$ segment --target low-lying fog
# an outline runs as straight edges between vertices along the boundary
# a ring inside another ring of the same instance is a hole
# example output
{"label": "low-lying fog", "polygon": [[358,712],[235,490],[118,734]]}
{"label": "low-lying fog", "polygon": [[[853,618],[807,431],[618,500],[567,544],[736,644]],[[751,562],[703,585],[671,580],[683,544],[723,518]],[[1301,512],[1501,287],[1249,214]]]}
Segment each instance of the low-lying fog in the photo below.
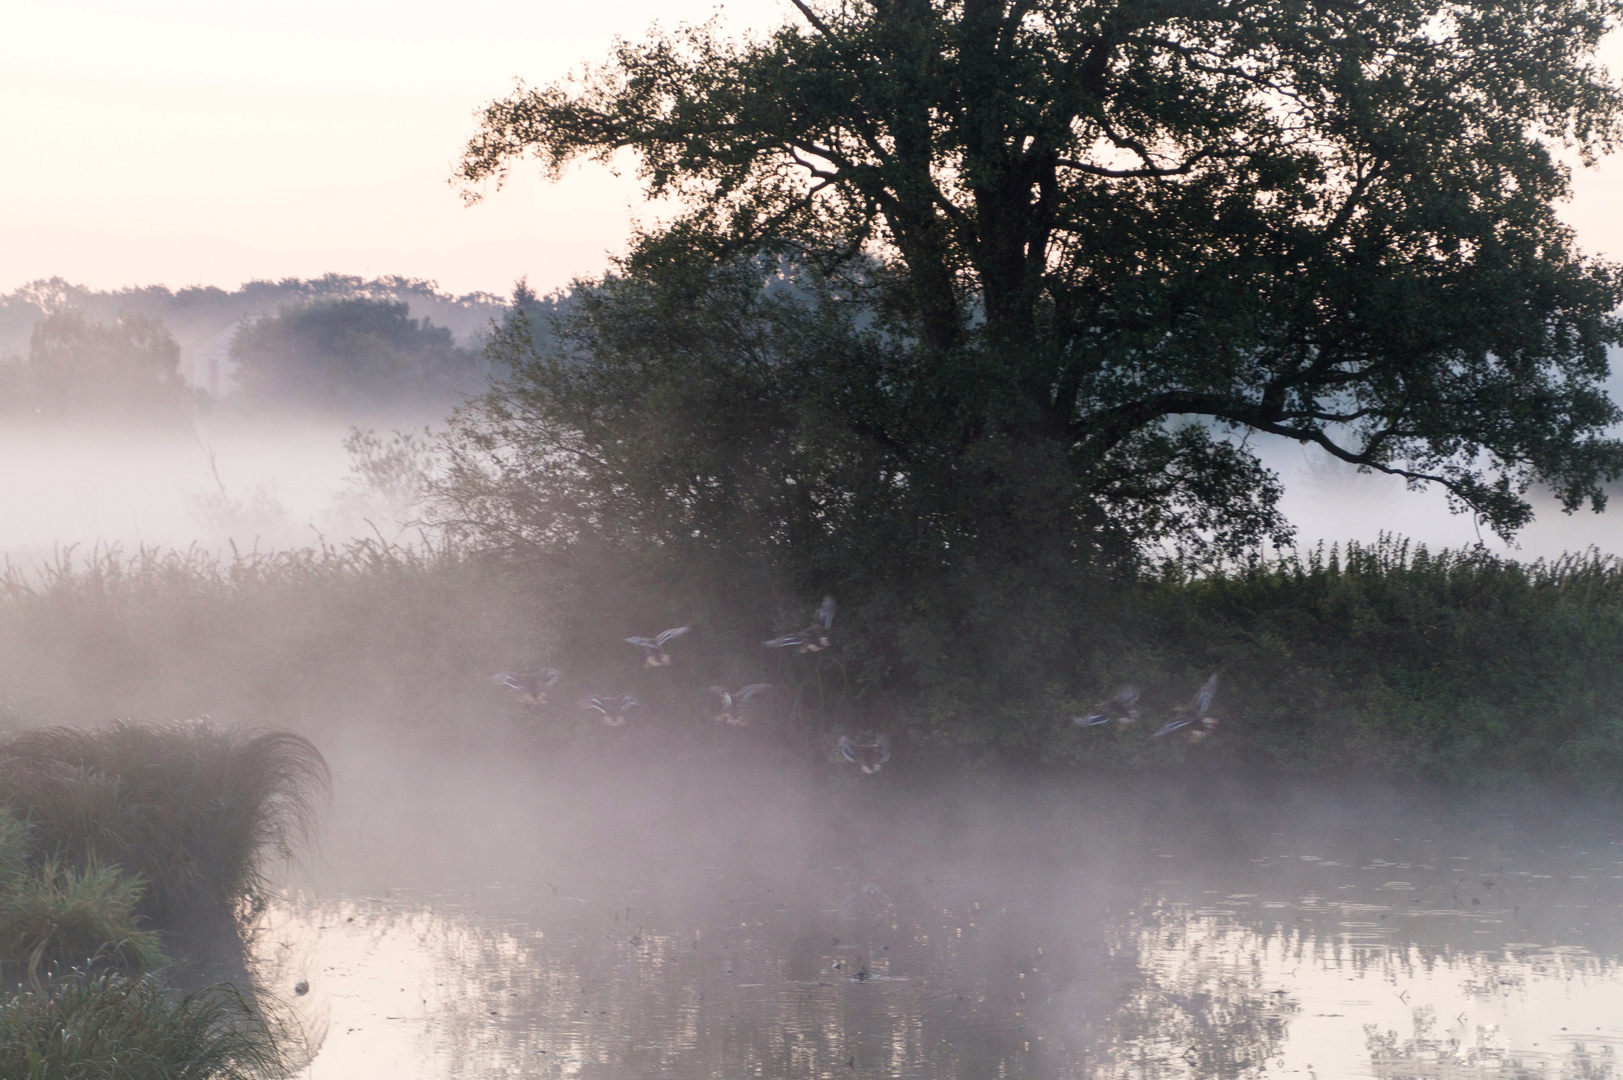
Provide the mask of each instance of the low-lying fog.
{"label": "low-lying fog", "polygon": [[[318,416],[259,417],[215,414],[202,416],[188,424],[123,429],[90,423],[44,427],[0,427],[0,554],[26,566],[71,545],[84,549],[97,545],[227,548],[232,540],[242,548],[279,549],[372,534],[373,523],[393,540],[398,528],[389,520],[370,522],[349,491],[351,459],[343,444],[353,425],[343,420]],[[421,424],[421,419],[403,416],[394,426],[410,430]],[[390,424],[367,424],[388,438]]]}
{"label": "low-lying fog", "polygon": [[269,916],[258,949],[269,984],[311,988],[292,1003],[319,1050],[309,1077],[1034,1077],[1555,1077],[1613,1077],[1623,1036],[1623,832],[1576,812],[1319,785],[1258,792],[1221,775],[1191,773],[1148,784],[1000,775],[914,776],[903,766],[875,776],[677,758],[650,744],[641,766],[622,758],[612,774],[575,761],[536,759],[514,744],[422,759],[374,745],[331,748],[338,794],[324,848]]}
{"label": "low-lying fog", "polygon": [[[123,429],[92,424],[0,428],[0,555],[27,566],[69,545],[190,546],[270,550],[375,535],[374,528],[392,540],[401,535],[400,514],[389,519],[355,497],[350,457],[342,445],[353,424],[337,417],[287,414],[259,417],[222,412],[172,426]],[[1440,490],[1410,491],[1396,478],[1362,474],[1318,451],[1277,439],[1256,440],[1268,465],[1286,480],[1285,511],[1298,530],[1298,544],[1372,540],[1385,531],[1433,546],[1461,547],[1479,543],[1526,560],[1596,547],[1605,553],[1623,553],[1618,512],[1563,514],[1553,500],[1537,497],[1538,518],[1508,547],[1466,516],[1451,514]],[[387,439],[392,430],[417,430],[433,420],[418,415],[361,422]]]}
{"label": "low-lying fog", "polygon": [[[335,800],[319,853],[289,874],[255,941],[259,975],[302,1026],[315,1055],[304,1076],[353,1080],[527,1077],[1024,1078],[1099,1077],[1615,1077],[1623,1039],[1623,831],[1588,808],[1301,785],[1260,792],[1198,764],[1139,781],[1000,772],[918,776],[900,759],[871,777],[837,761],[792,763],[661,748],[657,726],[627,725],[616,768],[536,739],[535,724],[508,713],[465,716],[433,752],[323,716],[302,724],[334,765]],[[281,548],[400,529],[356,492],[342,419],[245,417],[222,410],[187,425],[136,432],[90,426],[0,430],[0,550],[15,564],[36,564],[67,545]],[[1401,534],[1437,547],[1478,542],[1472,521],[1449,514],[1442,496],[1351,471],[1286,443],[1267,442],[1263,453],[1287,480],[1287,510],[1305,544]],[[1514,553],[1531,559],[1589,547],[1623,554],[1613,517],[1562,516],[1547,504]],[[414,430],[420,418],[366,425]]]}

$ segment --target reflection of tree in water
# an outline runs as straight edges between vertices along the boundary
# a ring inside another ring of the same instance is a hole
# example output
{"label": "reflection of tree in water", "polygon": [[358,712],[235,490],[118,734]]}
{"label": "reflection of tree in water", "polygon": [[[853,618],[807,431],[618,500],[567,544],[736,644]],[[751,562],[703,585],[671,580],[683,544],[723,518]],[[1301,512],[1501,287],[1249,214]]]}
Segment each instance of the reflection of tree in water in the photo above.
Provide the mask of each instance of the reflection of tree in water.
{"label": "reflection of tree in water", "polygon": [[[572,1077],[760,1075],[787,1078],[1040,1076],[1073,1074],[1083,1057],[1051,1017],[1062,1000],[1067,1016],[1095,1015],[1106,1008],[1100,972],[1089,963],[1099,953],[1058,942],[1032,947],[1029,922],[1016,923],[999,908],[934,909],[893,898],[881,887],[838,883],[823,900],[798,906],[730,897],[708,912],[682,903],[683,922],[645,906],[632,916],[608,898],[548,897],[510,923],[405,900],[307,906],[301,921],[335,928],[377,968],[401,957],[423,972],[421,1010],[396,1030],[420,1032],[422,1052],[438,1075]],[[393,1007],[390,986],[350,989]],[[305,950],[333,954],[310,939]]]}
{"label": "reflection of tree in water", "polygon": [[1510,1052],[1507,1041],[1496,1027],[1478,1025],[1469,1042],[1459,1034],[1438,1033],[1434,1009],[1423,1007],[1413,1010],[1413,1036],[1401,1040],[1396,1030],[1380,1031],[1377,1025],[1365,1025],[1366,1047],[1370,1056],[1372,1074],[1383,1080],[1472,1080],[1491,1077],[1500,1080],[1558,1077],[1562,1080],[1612,1080],[1616,1076],[1614,1048],[1603,1044],[1592,1049],[1586,1043],[1573,1041],[1564,1052],[1553,1054]]}
{"label": "reflection of tree in water", "polygon": [[1143,958],[1140,982],[1132,988],[1113,1017],[1101,1027],[1095,1076],[1235,1078],[1259,1075],[1284,1041],[1290,1019],[1300,1007],[1285,991],[1264,987],[1262,951],[1269,943],[1221,916],[1194,914],[1155,904],[1144,907],[1126,927],[1121,944]]}

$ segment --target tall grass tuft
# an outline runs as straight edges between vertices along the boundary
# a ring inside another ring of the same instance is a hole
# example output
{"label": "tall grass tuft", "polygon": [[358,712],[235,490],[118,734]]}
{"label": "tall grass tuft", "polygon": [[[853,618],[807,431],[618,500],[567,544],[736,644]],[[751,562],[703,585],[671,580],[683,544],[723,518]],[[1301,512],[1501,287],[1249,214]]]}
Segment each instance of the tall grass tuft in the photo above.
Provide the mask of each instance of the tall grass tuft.
{"label": "tall grass tuft", "polygon": [[46,861],[37,874],[15,873],[0,887],[0,978],[25,973],[30,982],[90,960],[106,961],[121,970],[152,971],[167,963],[156,933],[140,926],[136,909],[141,896],[141,882],[110,867],[92,866],[83,871],[61,866],[53,859]]}
{"label": "tall grass tuft", "polygon": [[288,732],[222,728],[204,720],[162,725],[120,723],[101,729],[51,728],[20,732],[0,743],[0,803],[30,822],[38,847],[61,862],[78,867],[115,866],[145,882],[147,910],[158,920],[172,919],[203,907],[231,911],[240,919],[262,911],[267,896],[266,859],[294,859],[313,834],[318,801],[330,790],[330,773],[320,753],[306,738]]}
{"label": "tall grass tuft", "polygon": [[273,1034],[259,1014],[238,994],[224,987],[182,995],[166,990],[154,978],[77,974],[57,981],[48,990],[23,993],[0,1005],[0,1076],[10,1080],[250,1080],[288,1073]]}

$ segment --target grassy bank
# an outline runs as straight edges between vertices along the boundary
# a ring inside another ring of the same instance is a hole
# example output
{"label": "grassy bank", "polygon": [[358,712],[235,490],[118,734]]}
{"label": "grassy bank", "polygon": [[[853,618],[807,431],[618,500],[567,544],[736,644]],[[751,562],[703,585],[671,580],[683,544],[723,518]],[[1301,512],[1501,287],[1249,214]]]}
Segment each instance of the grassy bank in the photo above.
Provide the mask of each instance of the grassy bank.
{"label": "grassy bank", "polygon": [[223,987],[177,995],[151,976],[89,975],[75,973],[43,989],[25,991],[0,1002],[0,1076],[22,1080],[114,1078],[121,1080],[254,1080],[287,1075],[276,1038],[254,1007],[232,989]]}
{"label": "grassy bank", "polygon": [[[103,554],[31,574],[13,570],[0,597],[0,684],[17,724],[201,714],[290,725],[308,733],[358,729],[411,738],[481,740],[517,730],[537,739],[626,739],[654,731],[704,747],[732,739],[817,761],[837,731],[888,730],[907,760],[1002,756],[1135,769],[1195,758],[1300,773],[1352,770],[1492,783],[1506,778],[1607,793],[1619,789],[1623,766],[1623,565],[1592,555],[1526,565],[1478,551],[1432,552],[1397,542],[1326,549],[1198,575],[1174,569],[1102,592],[1098,608],[1074,614],[1087,646],[1016,684],[996,685],[950,655],[938,663],[950,678],[920,679],[902,648],[882,653],[883,627],[865,621],[860,600],[842,606],[832,649],[811,656],[761,649],[758,640],[779,627],[735,627],[669,588],[643,603],[633,577],[587,592],[560,570],[450,549],[417,553],[375,545],[219,561],[194,554]],[[1221,677],[1215,708],[1224,734],[1197,747],[1175,739],[1149,740],[1145,721],[1125,730],[1074,728],[1068,718],[1123,682],[1141,683],[1145,716],[1162,717],[1215,670]],[[709,683],[774,682],[746,729],[714,724]],[[694,610],[695,631],[676,642],[672,667],[647,669],[619,638],[680,621]],[[547,664],[565,671],[547,706],[523,707],[488,676]],[[604,729],[574,705],[581,692],[634,692],[644,704],[626,729]]]}
{"label": "grassy bank", "polygon": [[0,1076],[220,1080],[281,1074],[284,1055],[245,964],[249,931],[268,898],[267,862],[294,857],[310,837],[317,801],[329,785],[325,763],[310,742],[285,732],[230,729],[198,721],[157,726],[121,723],[98,729],[41,728],[0,736],[0,983],[16,992],[0,996]]}

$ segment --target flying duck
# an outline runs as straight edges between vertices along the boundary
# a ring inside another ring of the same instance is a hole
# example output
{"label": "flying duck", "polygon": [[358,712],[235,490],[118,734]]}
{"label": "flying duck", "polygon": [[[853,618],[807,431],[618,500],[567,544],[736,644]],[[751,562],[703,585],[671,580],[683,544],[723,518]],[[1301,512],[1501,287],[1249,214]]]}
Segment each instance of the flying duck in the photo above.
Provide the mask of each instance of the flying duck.
{"label": "flying duck", "polygon": [[619,726],[625,723],[626,713],[629,709],[640,705],[638,699],[629,693],[619,695],[601,695],[584,697],[577,702],[581,709],[592,709],[599,712],[603,723],[608,726]]}
{"label": "flying duck", "polygon": [[832,644],[829,636],[835,611],[835,600],[827,595],[814,613],[814,621],[803,630],[763,642],[767,648],[795,647],[799,653],[817,652]]}
{"label": "flying duck", "polygon": [[623,639],[629,643],[646,649],[645,665],[649,667],[668,666],[672,659],[663,647],[667,642],[688,632],[691,627],[684,626],[665,630],[652,638],[636,636]]}
{"label": "flying duck", "polygon": [[863,774],[876,774],[891,757],[889,735],[879,734],[872,743],[859,743],[842,734],[837,745],[838,751],[846,760],[859,765]]}
{"label": "flying duck", "polygon": [[509,688],[516,693],[520,701],[528,705],[539,705],[545,702],[547,689],[555,685],[561,678],[560,672],[552,668],[544,668],[534,672],[504,672],[491,676],[492,681]]}
{"label": "flying duck", "polygon": [[[742,705],[752,697],[772,689],[772,684],[748,684],[735,692],[724,687],[713,685],[709,687],[710,692],[719,695],[721,702],[721,712],[714,717],[715,721],[738,725],[745,724],[749,721],[743,714]],[[735,713],[735,702],[739,708]]]}
{"label": "flying duck", "polygon": [[1139,719],[1139,714],[1134,706],[1141,695],[1141,687],[1129,684],[1117,692],[1112,698],[1094,705],[1085,715],[1073,717],[1073,723],[1079,726],[1098,726],[1114,720],[1124,726]]}
{"label": "flying duck", "polygon": [[1187,704],[1175,707],[1172,717],[1162,724],[1152,737],[1157,738],[1185,729],[1190,729],[1191,742],[1198,742],[1212,733],[1220,722],[1217,718],[1208,716],[1207,712],[1217,687],[1218,675],[1214,673],[1209,677],[1200,690]]}

